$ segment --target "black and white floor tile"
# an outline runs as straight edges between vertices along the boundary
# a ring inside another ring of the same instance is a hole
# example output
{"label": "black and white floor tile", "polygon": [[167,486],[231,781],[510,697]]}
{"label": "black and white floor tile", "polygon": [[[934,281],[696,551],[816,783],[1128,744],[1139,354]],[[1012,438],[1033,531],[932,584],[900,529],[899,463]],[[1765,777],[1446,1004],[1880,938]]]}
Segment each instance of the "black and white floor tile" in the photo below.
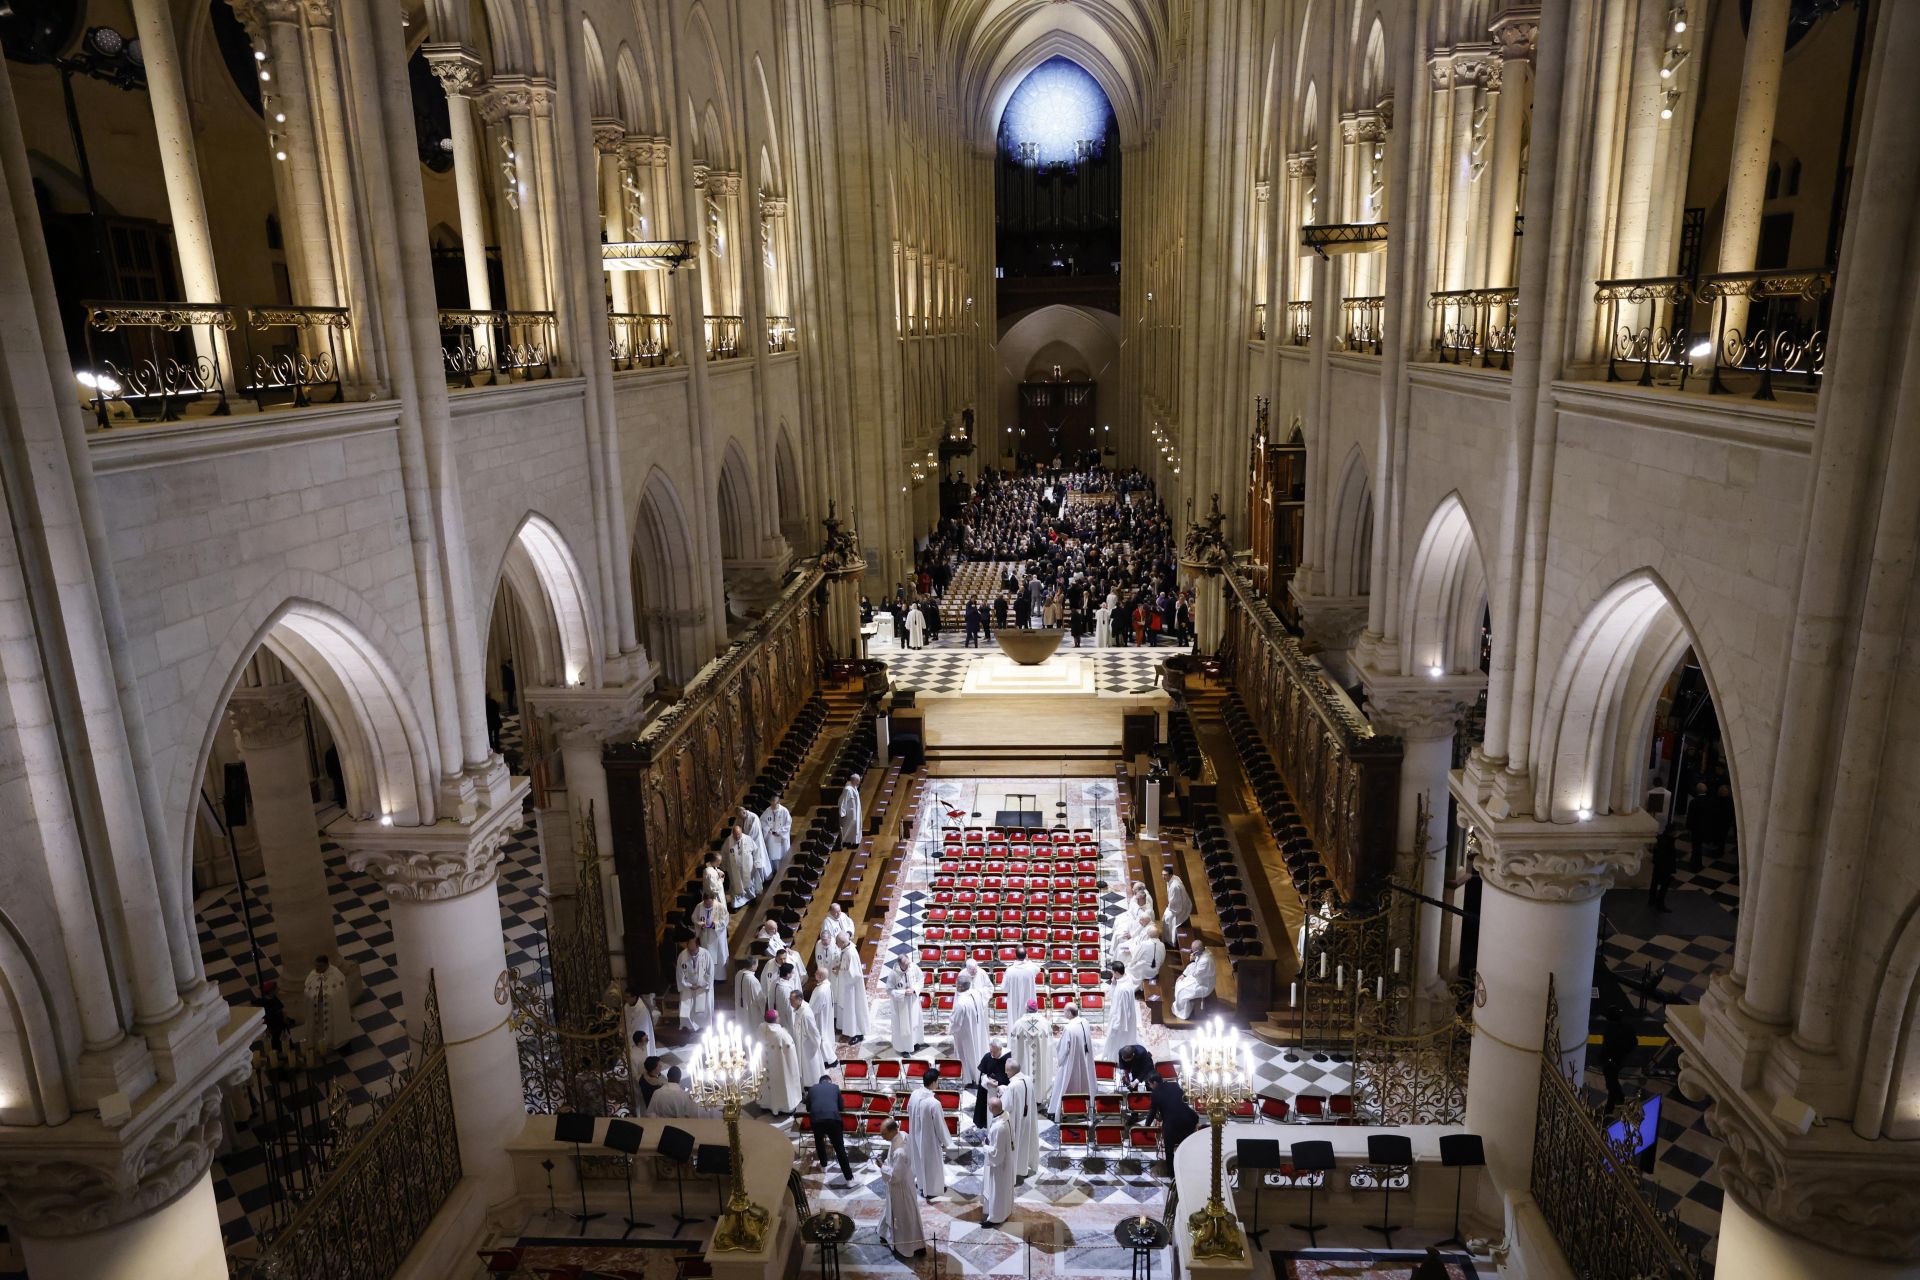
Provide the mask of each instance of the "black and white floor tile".
{"label": "black and white floor tile", "polygon": [[[951,693],[960,691],[972,663],[1000,652],[991,642],[975,648],[964,647],[963,637],[942,637],[940,644],[919,650],[877,649],[870,655],[887,663],[894,686],[912,688],[931,693]],[[1086,644],[1077,649],[1064,642],[1061,653],[1078,653],[1094,663],[1096,689],[1103,693],[1136,693],[1149,691],[1157,686],[1156,665],[1171,656],[1190,652],[1184,645],[1136,646],[1099,649]]]}

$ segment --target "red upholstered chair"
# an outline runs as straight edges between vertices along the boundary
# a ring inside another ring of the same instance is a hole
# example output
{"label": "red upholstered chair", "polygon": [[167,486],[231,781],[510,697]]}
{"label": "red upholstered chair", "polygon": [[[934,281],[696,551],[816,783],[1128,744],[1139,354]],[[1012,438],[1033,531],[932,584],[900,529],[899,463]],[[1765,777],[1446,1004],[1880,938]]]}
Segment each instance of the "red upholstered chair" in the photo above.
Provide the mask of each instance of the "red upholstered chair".
{"label": "red upholstered chair", "polygon": [[868,1077],[871,1069],[870,1064],[867,1060],[851,1058],[842,1062],[843,1080],[848,1081],[859,1080]]}
{"label": "red upholstered chair", "polygon": [[1303,1121],[1320,1121],[1326,1117],[1326,1099],[1324,1095],[1312,1094],[1300,1094],[1295,1099],[1294,1110],[1297,1117]]}
{"label": "red upholstered chair", "polygon": [[1110,1093],[1096,1095],[1093,1099],[1095,1117],[1101,1120],[1118,1119],[1124,1115],[1124,1100],[1119,1094]]}
{"label": "red upholstered chair", "polygon": [[958,1080],[962,1074],[962,1064],[958,1059],[948,1058],[936,1059],[935,1065],[939,1075],[944,1079]]}
{"label": "red upholstered chair", "polygon": [[1075,1119],[1087,1119],[1091,1114],[1092,1101],[1090,1095],[1080,1094],[1067,1094],[1062,1097],[1059,1119],[1063,1124]]}
{"label": "red upholstered chair", "polygon": [[881,1059],[874,1062],[874,1078],[878,1081],[899,1081],[904,1075],[904,1065],[900,1059]]}
{"label": "red upholstered chair", "polygon": [[511,1276],[522,1268],[523,1250],[515,1248],[481,1251],[478,1255],[489,1277]]}
{"label": "red upholstered chair", "polygon": [[936,1098],[940,1101],[943,1111],[950,1112],[958,1112],[960,1104],[961,1091],[957,1089],[940,1088],[935,1090]]}
{"label": "red upholstered chair", "polygon": [[1151,1127],[1132,1127],[1128,1132],[1130,1147],[1137,1151],[1151,1152],[1157,1154],[1161,1146],[1162,1130],[1157,1126]]}
{"label": "red upholstered chair", "polygon": [[1179,1064],[1174,1061],[1161,1061],[1156,1064],[1156,1070],[1162,1078],[1170,1080],[1177,1080],[1179,1076]]}
{"label": "red upholstered chair", "polygon": [[957,1137],[959,1130],[959,1116],[956,1114],[948,1114],[943,1117],[945,1125],[950,1135]]}
{"label": "red upholstered chair", "polygon": [[1260,1113],[1262,1119],[1274,1122],[1286,1122],[1289,1117],[1289,1105],[1284,1099],[1274,1098],[1261,1098],[1260,1103]]}
{"label": "red upholstered chair", "polygon": [[1096,1081],[1102,1084],[1112,1084],[1117,1078],[1117,1063],[1108,1061],[1096,1061],[1094,1065]]}
{"label": "red upholstered chair", "polygon": [[1335,1119],[1342,1122],[1350,1122],[1354,1115],[1354,1097],[1350,1094],[1339,1094],[1331,1096],[1328,1100],[1328,1110]]}
{"label": "red upholstered chair", "polygon": [[1059,1147],[1064,1148],[1068,1146],[1078,1146],[1084,1148],[1090,1144],[1090,1130],[1084,1125],[1063,1125],[1057,1129]]}
{"label": "red upholstered chair", "polygon": [[1094,1146],[1097,1151],[1118,1153],[1125,1150],[1127,1142],[1127,1126],[1120,1124],[1097,1124],[1094,1133]]}

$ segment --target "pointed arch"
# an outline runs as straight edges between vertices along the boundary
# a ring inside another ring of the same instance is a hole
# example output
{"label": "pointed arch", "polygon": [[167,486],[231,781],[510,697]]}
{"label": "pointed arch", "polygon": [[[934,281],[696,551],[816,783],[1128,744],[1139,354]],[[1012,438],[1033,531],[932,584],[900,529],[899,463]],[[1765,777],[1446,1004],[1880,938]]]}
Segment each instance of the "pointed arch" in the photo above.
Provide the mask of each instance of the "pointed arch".
{"label": "pointed arch", "polygon": [[1401,669],[1404,674],[1460,674],[1479,671],[1479,631],[1485,607],[1488,586],[1479,539],[1457,491],[1444,496],[1429,519],[1416,550],[1403,603]]}
{"label": "pointed arch", "polygon": [[659,123],[661,115],[654,79],[651,75],[643,76],[630,46],[623,42],[616,53],[614,86],[618,116],[630,131],[650,136],[660,133]]}
{"label": "pointed arch", "polygon": [[582,16],[580,20],[583,32],[585,72],[588,83],[590,110],[592,116],[597,119],[611,118],[616,114],[617,102],[610,81],[608,62],[594,25],[589,18]]}
{"label": "pointed arch", "polygon": [[719,53],[722,43],[716,36],[705,6],[696,2],[690,9],[685,24],[688,40],[683,46],[704,72],[709,94],[704,109],[696,110],[694,117],[702,131],[700,158],[712,169],[731,171],[738,166],[729,146],[734,136],[734,108],[729,96],[725,65]]}
{"label": "pointed arch", "polygon": [[802,488],[798,458],[787,421],[782,417],[775,433],[775,453],[773,461],[779,529],[790,546],[799,548],[804,545],[808,519]]}
{"label": "pointed arch", "polygon": [[11,918],[0,912],[0,1123],[15,1125],[61,1124],[71,1117],[60,1036],[53,1016],[60,1006],[53,1001],[26,938]]}
{"label": "pointed arch", "polygon": [[1357,443],[1350,447],[1337,483],[1335,503],[1332,509],[1332,535],[1329,592],[1336,596],[1360,596],[1369,594],[1373,530],[1373,500],[1370,469]]}
{"label": "pointed arch", "polygon": [[531,645],[532,670],[523,671],[520,678],[529,685],[564,686],[600,683],[600,654],[592,619],[597,616],[576,558],[553,523],[537,513],[526,513],[508,545],[495,578],[496,586],[506,585],[523,615]]}
{"label": "pointed arch", "polygon": [[737,439],[730,437],[723,452],[722,465],[717,484],[722,554],[724,560],[740,560],[751,557],[754,542],[752,521],[753,499],[752,472]]}
{"label": "pointed arch", "polygon": [[1358,75],[1353,102],[1354,109],[1369,110],[1378,107],[1380,103],[1391,95],[1387,66],[1387,49],[1382,22],[1376,13],[1368,30],[1358,65]]}
{"label": "pointed arch", "polygon": [[704,660],[693,639],[705,615],[697,585],[697,573],[689,522],[673,483],[656,467],[642,488],[633,537],[631,567],[636,627],[667,678],[677,684],[691,679]]}
{"label": "pointed arch", "polygon": [[750,86],[754,106],[761,118],[762,131],[759,141],[759,171],[750,176],[762,193],[782,194],[786,191],[777,117],[764,65],[759,55],[755,54],[751,62],[752,80]]}

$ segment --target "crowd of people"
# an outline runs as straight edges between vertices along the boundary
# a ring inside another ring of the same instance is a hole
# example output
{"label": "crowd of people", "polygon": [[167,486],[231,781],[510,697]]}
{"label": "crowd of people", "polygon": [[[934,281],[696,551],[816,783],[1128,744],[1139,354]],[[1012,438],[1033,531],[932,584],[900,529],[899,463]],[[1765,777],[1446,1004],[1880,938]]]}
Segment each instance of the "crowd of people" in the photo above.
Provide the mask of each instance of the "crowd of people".
{"label": "crowd of people", "polygon": [[1149,479],[1137,471],[1117,472],[1092,468],[1011,473],[988,469],[976,486],[963,514],[940,522],[919,552],[914,582],[896,584],[892,596],[876,604],[862,597],[862,623],[878,620],[894,642],[915,650],[937,641],[942,626],[940,605],[953,583],[957,562],[986,561],[1007,565],[995,592],[967,599],[961,616],[966,648],[990,643],[995,629],[1056,628],[1069,632],[1076,647],[1085,642],[1098,647],[1192,643],[1193,600],[1179,585],[1174,529]]}

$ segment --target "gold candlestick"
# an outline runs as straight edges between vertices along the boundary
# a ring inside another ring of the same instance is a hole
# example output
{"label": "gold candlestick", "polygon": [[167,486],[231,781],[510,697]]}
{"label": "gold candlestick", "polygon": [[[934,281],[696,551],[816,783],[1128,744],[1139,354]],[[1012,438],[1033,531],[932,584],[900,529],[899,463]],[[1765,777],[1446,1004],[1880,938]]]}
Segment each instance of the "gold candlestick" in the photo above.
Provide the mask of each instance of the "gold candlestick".
{"label": "gold candlestick", "polygon": [[713,1251],[758,1251],[764,1247],[770,1222],[768,1210],[750,1201],[746,1193],[739,1125],[742,1103],[757,1095],[763,1070],[761,1045],[748,1045],[737,1027],[721,1017],[696,1048],[689,1070],[692,1095],[701,1105],[719,1108],[728,1130],[730,1154],[730,1195],[714,1236]]}
{"label": "gold candlestick", "polygon": [[1211,1191],[1206,1205],[1189,1216],[1188,1224],[1192,1239],[1192,1256],[1196,1258],[1244,1259],[1246,1245],[1237,1220],[1225,1204],[1223,1194],[1223,1129],[1229,1110],[1252,1095],[1252,1072],[1248,1053],[1236,1029],[1229,1032],[1217,1017],[1205,1031],[1182,1046],[1183,1080],[1191,1102],[1209,1117],[1212,1145]]}

